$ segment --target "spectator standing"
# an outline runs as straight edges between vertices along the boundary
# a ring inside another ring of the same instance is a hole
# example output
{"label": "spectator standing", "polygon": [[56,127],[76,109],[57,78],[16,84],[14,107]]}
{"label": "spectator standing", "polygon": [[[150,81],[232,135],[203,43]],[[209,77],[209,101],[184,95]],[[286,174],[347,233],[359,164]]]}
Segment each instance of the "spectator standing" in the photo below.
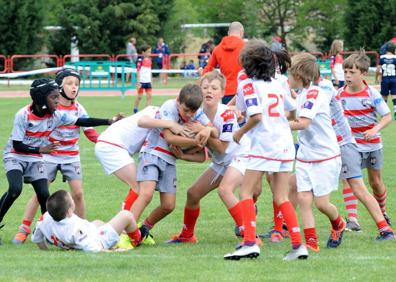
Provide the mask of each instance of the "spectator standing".
{"label": "spectator standing", "polygon": [[136,38],[132,37],[130,37],[128,42],[127,45],[127,50],[128,60],[129,60],[131,64],[136,64],[138,56],[137,54],[136,45]]}
{"label": "spectator standing", "polygon": [[239,72],[242,68],[239,62],[239,55],[241,50],[244,46],[243,35],[244,37],[244,30],[243,25],[239,22],[232,22],[229,28],[228,32],[228,36],[223,37],[219,45],[215,47],[206,67],[204,69],[202,74],[211,71],[218,65],[220,66],[220,71],[226,78],[225,96],[222,99],[222,103],[227,104],[235,95],[237,91],[237,76]]}
{"label": "spectator standing", "polygon": [[210,54],[213,50],[213,44],[214,46],[213,40],[208,40],[208,41],[202,44],[199,53],[200,55],[198,56],[199,62],[199,67],[203,68],[207,65],[210,55]]}
{"label": "spectator standing", "polygon": [[153,54],[155,54],[159,55],[155,57],[155,61],[158,69],[162,69],[163,68],[164,58],[166,58],[170,55],[170,51],[169,46],[165,43],[163,38],[159,38],[156,46],[153,51]]}

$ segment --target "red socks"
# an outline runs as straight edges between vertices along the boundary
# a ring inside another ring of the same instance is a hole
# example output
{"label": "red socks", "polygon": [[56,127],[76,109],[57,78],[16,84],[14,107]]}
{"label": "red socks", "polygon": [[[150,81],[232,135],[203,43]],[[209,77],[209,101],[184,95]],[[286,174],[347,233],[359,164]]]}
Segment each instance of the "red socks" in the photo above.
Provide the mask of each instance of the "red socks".
{"label": "red socks", "polygon": [[344,224],[344,220],[342,219],[340,215],[338,215],[338,217],[334,220],[330,220],[332,227],[333,230],[338,230],[342,229]]}
{"label": "red socks", "polygon": [[239,201],[236,205],[229,209],[228,210],[230,214],[234,220],[235,223],[237,227],[239,227],[243,226],[243,220],[241,206]]}
{"label": "red socks", "polygon": [[283,229],[282,227],[283,225],[283,217],[281,212],[280,211],[279,206],[275,203],[277,202],[273,201],[273,211],[274,213],[273,218],[274,226],[274,230],[280,233],[282,233]]}
{"label": "red socks", "polygon": [[185,208],[184,211],[184,224],[183,229],[180,235],[181,237],[186,238],[191,238],[194,234],[195,225],[200,213],[200,208],[194,209]]}
{"label": "red socks", "polygon": [[279,209],[282,214],[290,235],[291,241],[293,248],[298,248],[302,243],[302,237],[300,232],[300,228],[298,222],[297,216],[294,208],[292,204],[288,201],[286,201],[279,205]]}
{"label": "red socks", "polygon": [[242,212],[243,221],[244,229],[244,244],[248,245],[252,245],[255,244],[256,240],[256,215],[254,203],[253,199],[245,199],[247,200],[240,201],[240,205]]}
{"label": "red socks", "polygon": [[133,247],[134,246],[136,246],[140,243],[141,239],[141,233],[139,229],[140,228],[135,228],[137,229],[129,233],[127,233],[127,234],[132,242]]}
{"label": "red socks", "polygon": [[343,198],[346,210],[347,210],[348,218],[357,218],[357,210],[358,200],[357,198],[350,187],[344,187],[343,190]]}
{"label": "red socks", "polygon": [[129,192],[125,199],[124,200],[122,208],[124,210],[130,210],[133,204],[136,200],[138,198],[138,194],[131,188],[130,188]]}
{"label": "red socks", "polygon": [[389,226],[386,220],[383,220],[377,223],[377,227],[379,231],[380,232],[387,231],[391,231],[393,232],[392,228]]}
{"label": "red socks", "polygon": [[306,244],[307,245],[311,246],[314,249],[318,248],[318,242],[317,238],[316,229],[314,228],[306,228],[305,230],[304,228],[304,233]]}

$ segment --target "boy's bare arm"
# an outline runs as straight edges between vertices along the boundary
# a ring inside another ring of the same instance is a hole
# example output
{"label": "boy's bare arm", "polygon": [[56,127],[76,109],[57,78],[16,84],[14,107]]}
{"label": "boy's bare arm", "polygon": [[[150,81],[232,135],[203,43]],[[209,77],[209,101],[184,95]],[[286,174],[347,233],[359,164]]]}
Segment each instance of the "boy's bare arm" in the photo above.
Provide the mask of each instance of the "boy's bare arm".
{"label": "boy's bare arm", "polygon": [[200,145],[199,144],[198,140],[181,136],[177,135],[176,135],[169,129],[165,129],[161,132],[163,132],[164,138],[167,142],[169,144],[182,147],[196,146]]}
{"label": "boy's bare arm", "polygon": [[216,138],[210,137],[208,140],[207,146],[211,148],[213,150],[220,154],[224,154],[229,144],[230,143],[226,141],[222,141]]}
{"label": "boy's bare arm", "polygon": [[237,143],[239,144],[239,142],[243,136],[245,134],[253,128],[260,122],[262,118],[262,114],[256,114],[252,116],[251,116],[245,124],[238,130],[233,134],[233,140]]}
{"label": "boy's bare arm", "polygon": [[292,131],[293,130],[303,130],[307,128],[311,123],[311,119],[303,117],[301,117],[297,119],[292,121],[289,121],[289,125]]}
{"label": "boy's bare arm", "polygon": [[374,138],[375,138],[375,134],[380,131],[388,125],[389,125],[392,120],[392,117],[390,112],[382,117],[378,124],[371,129],[368,130],[363,133],[365,139],[369,141],[370,140]]}
{"label": "boy's bare arm", "polygon": [[177,135],[181,135],[186,137],[190,137],[191,133],[189,129],[173,121],[169,120],[167,120],[155,119],[148,116],[142,116],[138,121],[138,126],[144,128],[165,128],[170,129],[173,133]]}
{"label": "boy's bare arm", "polygon": [[186,161],[197,162],[204,162],[206,159],[206,157],[204,149],[199,150],[198,152],[195,150],[193,150],[193,153],[185,153],[177,146],[175,146],[171,145],[170,148],[171,152],[175,155],[176,158],[181,159]]}

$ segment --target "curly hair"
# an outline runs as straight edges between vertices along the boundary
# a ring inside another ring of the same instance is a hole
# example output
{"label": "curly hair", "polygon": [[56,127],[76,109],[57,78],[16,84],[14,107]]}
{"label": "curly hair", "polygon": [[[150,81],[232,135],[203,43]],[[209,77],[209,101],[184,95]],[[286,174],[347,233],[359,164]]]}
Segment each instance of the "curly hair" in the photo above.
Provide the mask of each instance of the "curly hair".
{"label": "curly hair", "polygon": [[266,81],[271,81],[271,79],[275,74],[276,68],[278,68],[283,75],[286,72],[291,63],[290,56],[286,50],[282,50],[274,52],[268,47],[265,42],[261,40],[254,39],[249,41],[246,45],[242,50],[240,56],[240,62],[246,73],[248,77]]}

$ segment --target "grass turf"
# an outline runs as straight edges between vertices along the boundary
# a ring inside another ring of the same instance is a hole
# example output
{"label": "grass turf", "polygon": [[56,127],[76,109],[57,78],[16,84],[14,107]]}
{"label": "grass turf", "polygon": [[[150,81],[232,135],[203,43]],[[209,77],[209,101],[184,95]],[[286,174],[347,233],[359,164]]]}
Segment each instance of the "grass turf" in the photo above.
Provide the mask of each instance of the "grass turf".
{"label": "grass turf", "polygon": [[[4,220],[5,226],[0,232],[4,242],[0,249],[0,281],[46,281],[50,280],[65,281],[123,281],[136,279],[142,281],[180,281],[184,280],[205,281],[262,281],[266,280],[319,281],[363,280],[372,281],[395,277],[396,242],[376,242],[374,239],[377,234],[376,227],[362,205],[359,204],[360,223],[363,229],[363,233],[345,233],[343,243],[338,249],[326,249],[325,245],[329,234],[330,225],[327,219],[316,211],[317,228],[321,250],[319,254],[312,254],[307,261],[282,262],[283,254],[290,249],[288,241],[278,244],[265,243],[261,250],[261,255],[257,260],[236,262],[224,261],[222,257],[226,253],[231,252],[238,241],[233,234],[233,222],[215,191],[201,201],[201,214],[196,229],[196,234],[199,241],[198,245],[168,245],[163,242],[181,230],[183,217],[183,208],[186,197],[186,190],[208,165],[183,162],[177,164],[178,184],[177,205],[175,211],[156,226],[153,231],[157,244],[153,246],[143,246],[126,253],[112,253],[90,254],[74,251],[53,250],[46,252],[40,251],[29,241],[21,246],[12,246],[11,241],[22,218],[24,207],[33,192],[31,186],[25,185],[22,194],[10,209]],[[100,165],[94,156],[94,145],[82,137],[80,143],[84,177],[84,185],[88,219],[92,220],[98,218],[107,221],[118,211],[128,188],[114,177],[105,176]],[[120,111],[127,113],[132,109],[133,97],[81,97],[79,100],[93,117],[109,117]],[[394,188],[396,181],[393,172],[395,165],[396,149],[393,141],[396,137],[396,124],[392,123],[383,133],[385,146],[385,158],[384,177],[388,190],[388,212],[396,219],[395,209],[396,205]],[[5,144],[12,128],[13,117],[17,110],[30,102],[24,98],[0,99],[0,144]],[[259,212],[257,220],[258,232],[265,232],[271,227],[272,205],[268,185],[264,183],[262,195],[258,203]],[[332,194],[333,201],[345,216],[340,190]],[[0,190],[3,194],[8,186],[4,173],[0,178]],[[61,182],[59,176],[50,190],[58,188],[68,189],[67,185]],[[142,218],[158,204],[159,198],[157,193]],[[155,97],[154,103],[159,106],[168,97]]]}

